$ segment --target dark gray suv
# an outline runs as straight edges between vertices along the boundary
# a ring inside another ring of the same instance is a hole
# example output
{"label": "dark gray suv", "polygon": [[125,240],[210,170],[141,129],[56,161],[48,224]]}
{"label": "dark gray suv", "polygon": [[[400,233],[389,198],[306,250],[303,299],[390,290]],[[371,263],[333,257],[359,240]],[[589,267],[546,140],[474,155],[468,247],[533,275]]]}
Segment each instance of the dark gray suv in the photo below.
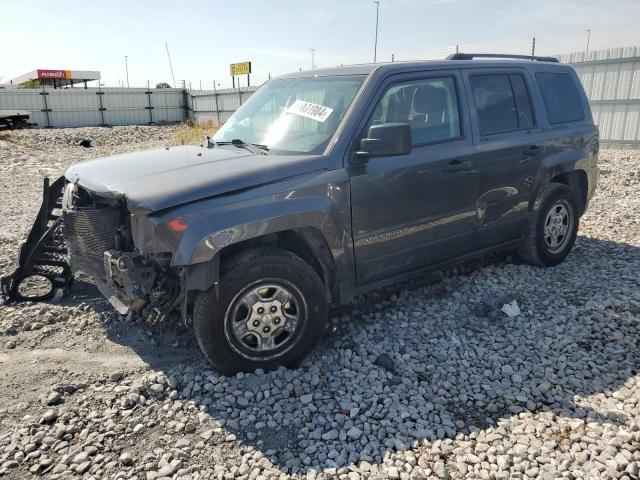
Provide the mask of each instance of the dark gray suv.
{"label": "dark gray suv", "polygon": [[526,261],[539,266],[555,266],[570,253],[579,223],[597,184],[599,139],[585,94],[573,69],[550,58],[513,56],[508,59],[476,59],[487,55],[458,54],[442,61],[353,66],[285,75],[265,84],[202,146],[186,146],[114,156],[75,164],[51,184],[45,179],[43,206],[21,253],[18,270],[2,280],[3,294],[8,301],[25,299],[24,280],[37,275],[50,281],[51,290],[35,299],[48,298],[58,289],[69,290],[76,273],[88,274],[118,311],[179,311],[186,322],[192,322],[199,345],[210,362],[225,373],[295,364],[311,350],[325,330],[329,305],[347,302],[357,293],[498,249],[513,248]]}

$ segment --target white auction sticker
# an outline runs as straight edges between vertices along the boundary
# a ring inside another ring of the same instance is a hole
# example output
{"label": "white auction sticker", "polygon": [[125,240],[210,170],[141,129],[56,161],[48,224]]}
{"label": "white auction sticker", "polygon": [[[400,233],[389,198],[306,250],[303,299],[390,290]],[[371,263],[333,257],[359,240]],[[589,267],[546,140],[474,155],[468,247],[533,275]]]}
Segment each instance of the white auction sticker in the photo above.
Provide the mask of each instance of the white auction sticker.
{"label": "white auction sticker", "polygon": [[328,107],[297,99],[292,105],[288,107],[286,111],[293,114],[309,118],[322,123],[328,118],[333,111],[333,109]]}

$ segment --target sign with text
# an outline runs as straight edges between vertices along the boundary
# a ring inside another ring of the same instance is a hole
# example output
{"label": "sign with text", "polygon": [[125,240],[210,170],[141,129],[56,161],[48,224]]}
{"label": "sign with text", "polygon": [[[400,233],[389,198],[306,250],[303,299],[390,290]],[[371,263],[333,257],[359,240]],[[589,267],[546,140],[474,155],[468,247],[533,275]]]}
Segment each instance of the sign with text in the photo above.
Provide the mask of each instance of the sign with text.
{"label": "sign with text", "polygon": [[328,107],[310,102],[303,101],[298,99],[286,110],[286,112],[312,119],[323,124],[333,111],[333,109]]}
{"label": "sign with text", "polygon": [[251,73],[251,62],[243,62],[241,63],[230,64],[230,72],[232,76],[247,75]]}
{"label": "sign with text", "polygon": [[71,71],[65,70],[53,70],[37,69],[37,75],[39,79],[71,79]]}

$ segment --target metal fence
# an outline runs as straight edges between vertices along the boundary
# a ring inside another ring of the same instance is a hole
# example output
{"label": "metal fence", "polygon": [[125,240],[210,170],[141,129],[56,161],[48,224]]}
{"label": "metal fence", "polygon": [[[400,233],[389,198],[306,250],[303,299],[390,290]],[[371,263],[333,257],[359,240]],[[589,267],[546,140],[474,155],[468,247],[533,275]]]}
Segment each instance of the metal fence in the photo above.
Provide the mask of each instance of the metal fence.
{"label": "metal fence", "polygon": [[599,127],[601,142],[615,145],[628,144],[640,145],[640,47],[630,47],[586,52],[579,52],[557,55],[561,62],[570,63],[574,66],[588,95],[595,122]]}
{"label": "metal fence", "polygon": [[143,124],[183,121],[185,114],[185,92],[181,89],[108,88],[87,88],[60,89],[44,88],[42,89],[14,89],[0,90],[0,110],[18,110],[30,112],[30,121],[44,127],[71,127]]}
{"label": "metal fence", "polygon": [[[64,127],[141,124],[182,121],[187,118],[197,121],[208,121],[218,124],[224,123],[238,107],[246,101],[258,88],[254,86],[219,90],[147,89],[134,88],[74,89],[59,90],[49,89],[38,90],[22,89],[0,90],[0,110],[26,110],[31,112],[31,120],[44,127]],[[589,98],[595,121],[599,125],[602,143],[640,145],[640,47],[629,47],[558,55],[561,62],[573,64],[584,86]]]}
{"label": "metal fence", "polygon": [[207,90],[187,91],[187,104],[188,117],[195,121],[201,122],[205,122],[209,121],[215,124],[223,124],[259,87],[254,86],[252,87],[242,87],[235,89]]}

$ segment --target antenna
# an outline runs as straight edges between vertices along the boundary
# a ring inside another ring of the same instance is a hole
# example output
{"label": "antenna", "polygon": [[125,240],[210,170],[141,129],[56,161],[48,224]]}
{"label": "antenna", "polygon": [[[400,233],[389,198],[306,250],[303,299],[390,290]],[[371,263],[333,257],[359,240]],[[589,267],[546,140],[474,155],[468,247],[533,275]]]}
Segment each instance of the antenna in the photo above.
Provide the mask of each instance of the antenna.
{"label": "antenna", "polygon": [[170,56],[167,42],[165,42],[165,46],[167,54],[171,72],[172,77],[173,81],[174,88],[176,88],[176,85],[174,73],[172,65]]}

